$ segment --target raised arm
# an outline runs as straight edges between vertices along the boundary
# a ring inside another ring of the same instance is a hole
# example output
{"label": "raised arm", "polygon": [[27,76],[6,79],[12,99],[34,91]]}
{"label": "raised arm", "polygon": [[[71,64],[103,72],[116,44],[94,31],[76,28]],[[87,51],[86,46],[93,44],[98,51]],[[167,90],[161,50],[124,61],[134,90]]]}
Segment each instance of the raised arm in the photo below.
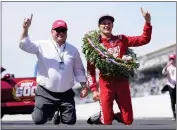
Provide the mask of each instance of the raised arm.
{"label": "raised arm", "polygon": [[163,69],[162,72],[163,75],[167,75],[168,73],[167,69],[169,65],[170,66],[172,63],[172,61],[169,61]]}
{"label": "raised arm", "polygon": [[20,39],[19,46],[23,51],[34,54],[37,54],[39,50],[38,47],[38,45],[36,43],[32,42],[31,41],[28,36],[28,31],[31,24],[32,18],[33,18],[33,14],[32,13],[30,18],[26,18],[23,22],[23,27],[22,34]]}
{"label": "raised arm", "polygon": [[145,24],[144,26],[142,35],[138,36],[127,36],[126,38],[128,47],[130,47],[141,46],[149,43],[151,39],[152,30],[151,21],[151,17],[149,12],[148,11],[146,12],[145,13],[141,7],[141,12],[145,20]]}

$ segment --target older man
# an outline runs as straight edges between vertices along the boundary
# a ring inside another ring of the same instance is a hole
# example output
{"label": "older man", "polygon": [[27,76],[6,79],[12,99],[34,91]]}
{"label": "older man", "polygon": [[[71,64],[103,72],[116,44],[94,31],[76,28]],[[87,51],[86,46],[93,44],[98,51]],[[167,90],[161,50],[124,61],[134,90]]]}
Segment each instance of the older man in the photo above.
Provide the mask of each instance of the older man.
{"label": "older man", "polygon": [[80,82],[83,88],[81,92],[81,97],[87,96],[87,91],[85,71],[77,48],[67,42],[66,43],[67,36],[67,32],[68,28],[66,22],[62,20],[56,20],[53,24],[51,30],[51,38],[47,40],[43,40],[35,42],[31,41],[28,35],[28,30],[31,24],[33,14],[31,17],[24,20],[23,25],[23,30],[19,45],[22,50],[29,53],[37,55],[38,61],[37,78],[38,86],[36,92],[35,102],[35,106],[34,110],[32,114],[32,118],[35,124],[43,124],[47,122],[47,118],[58,109],[57,115],[58,114],[60,113],[60,116],[58,115],[58,119],[61,119],[61,122],[65,124],[76,124],[76,116],[75,103],[74,98],[75,94],[72,88],[74,85],[74,78],[78,82]]}

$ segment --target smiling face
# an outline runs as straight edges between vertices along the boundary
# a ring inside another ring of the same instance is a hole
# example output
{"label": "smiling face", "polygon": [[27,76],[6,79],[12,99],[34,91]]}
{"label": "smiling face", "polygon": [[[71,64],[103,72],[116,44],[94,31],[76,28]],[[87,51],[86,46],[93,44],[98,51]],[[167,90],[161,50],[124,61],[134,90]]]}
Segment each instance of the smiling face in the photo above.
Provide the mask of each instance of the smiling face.
{"label": "smiling face", "polygon": [[103,35],[107,37],[111,36],[112,35],[112,31],[113,25],[112,21],[108,19],[103,19],[105,20],[102,20],[100,24],[98,26],[101,32],[101,35]]}
{"label": "smiling face", "polygon": [[51,33],[54,40],[56,42],[59,44],[61,44],[65,43],[67,36],[67,29],[65,28],[59,27],[61,28],[52,29]]}

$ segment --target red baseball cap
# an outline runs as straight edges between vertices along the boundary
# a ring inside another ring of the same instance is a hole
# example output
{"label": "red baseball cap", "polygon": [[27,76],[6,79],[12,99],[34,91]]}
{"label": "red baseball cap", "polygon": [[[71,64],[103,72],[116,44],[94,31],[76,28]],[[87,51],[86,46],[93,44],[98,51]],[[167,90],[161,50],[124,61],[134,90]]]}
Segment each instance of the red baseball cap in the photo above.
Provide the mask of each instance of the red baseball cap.
{"label": "red baseball cap", "polygon": [[62,20],[57,20],[53,23],[52,28],[53,29],[55,29],[61,27],[68,29],[67,26],[66,22]]}
{"label": "red baseball cap", "polygon": [[174,54],[170,54],[169,57],[169,59],[176,59],[176,55]]}

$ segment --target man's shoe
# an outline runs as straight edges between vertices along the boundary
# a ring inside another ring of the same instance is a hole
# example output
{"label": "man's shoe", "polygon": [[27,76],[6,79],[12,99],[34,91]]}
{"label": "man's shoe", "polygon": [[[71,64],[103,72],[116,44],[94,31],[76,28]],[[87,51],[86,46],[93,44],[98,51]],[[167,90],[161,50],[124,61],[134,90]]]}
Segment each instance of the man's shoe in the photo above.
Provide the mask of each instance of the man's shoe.
{"label": "man's shoe", "polygon": [[175,116],[171,119],[174,121],[176,121],[176,116]]}
{"label": "man's shoe", "polygon": [[172,118],[173,121],[176,121],[176,118]]}
{"label": "man's shoe", "polygon": [[173,112],[173,116],[172,120],[175,121],[176,119],[176,114],[177,113]]}
{"label": "man's shoe", "polygon": [[60,124],[60,118],[59,111],[56,111],[52,119],[53,124],[57,125]]}
{"label": "man's shoe", "polygon": [[52,119],[55,113],[53,113],[48,117],[47,121],[52,121]]}
{"label": "man's shoe", "polygon": [[90,117],[87,121],[88,124],[97,124],[101,125],[103,123],[100,121],[101,113],[102,112],[99,112],[94,115],[90,116]]}
{"label": "man's shoe", "polygon": [[122,122],[118,116],[117,114],[118,113],[114,114],[114,120],[116,120],[118,122],[122,123]]}

